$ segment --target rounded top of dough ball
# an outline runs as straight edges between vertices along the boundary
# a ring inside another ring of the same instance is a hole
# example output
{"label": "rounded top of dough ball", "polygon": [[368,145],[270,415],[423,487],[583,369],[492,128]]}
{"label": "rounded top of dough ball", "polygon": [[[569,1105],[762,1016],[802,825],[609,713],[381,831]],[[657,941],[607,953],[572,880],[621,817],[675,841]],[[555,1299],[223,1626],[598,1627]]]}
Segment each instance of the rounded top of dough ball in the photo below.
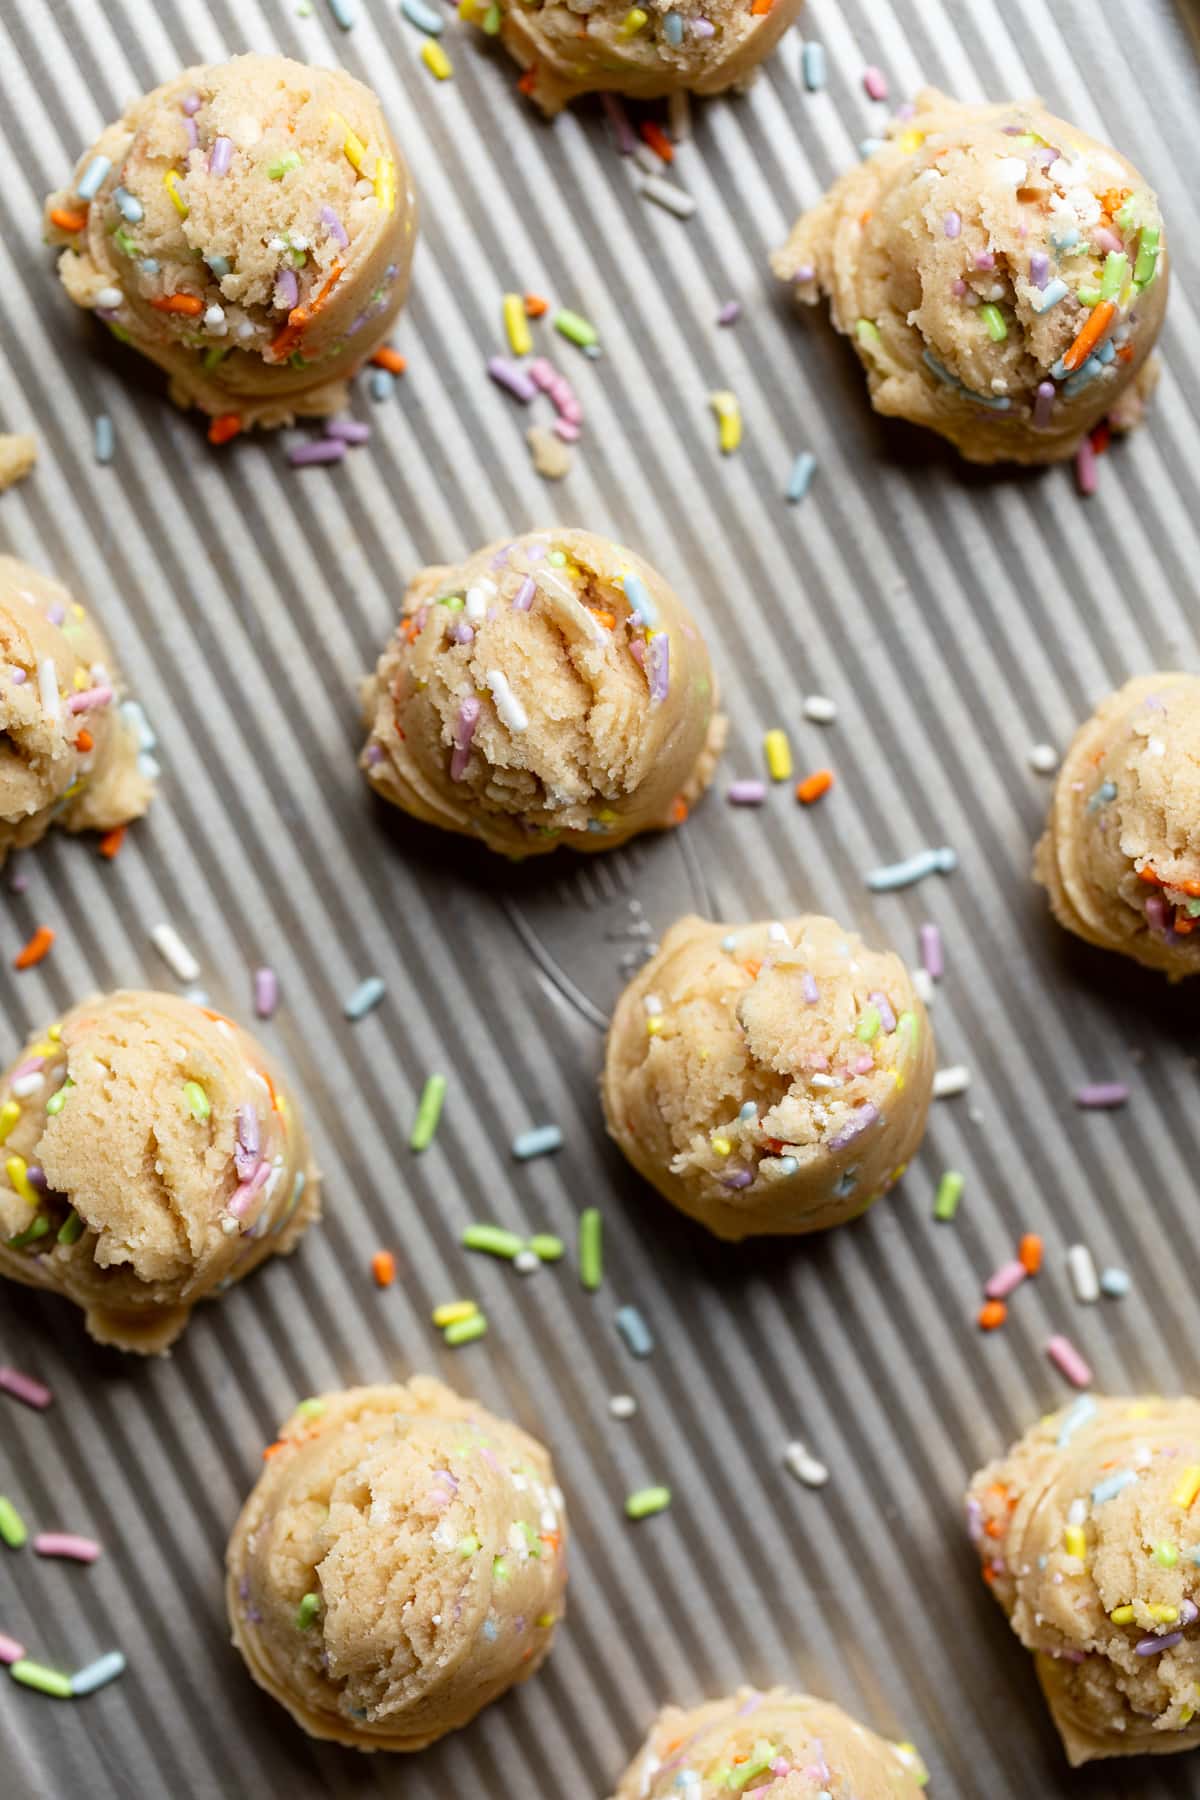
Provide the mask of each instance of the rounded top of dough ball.
{"label": "rounded top of dough ball", "polygon": [[1176,980],[1200,970],[1200,733],[1200,677],[1173,671],[1135,678],[1107,697],[1076,735],[1059,770],[1046,831],[1037,849],[1035,873],[1048,890],[1055,915],[1072,931],[1101,947],[1118,950]]}
{"label": "rounded top of dough ball", "polygon": [[611,848],[639,832],[676,824],[707,785],[725,733],[707,649],[686,609],[662,577],[634,552],[589,532],[566,529],[531,533],[481,549],[460,566],[424,569],[408,589],[400,626],[363,693],[370,736],[361,760],[368,779],[381,794],[419,819],[482,839],[490,848],[518,858],[563,846],[590,851]]}
{"label": "rounded top of dough ball", "polygon": [[548,1651],[564,1604],[566,1519],[548,1454],[536,1440],[430,1379],[417,1377],[406,1384],[353,1389],[304,1402],[280,1433],[232,1534],[227,1555],[229,1608],[235,1639],[254,1677],[310,1734],[362,1749],[416,1751],[469,1721],[485,1705],[536,1669]]}
{"label": "rounded top of dough ball", "polygon": [[635,7],[613,0],[501,0],[501,40],[527,73],[522,87],[550,115],[577,96],[598,90],[646,100],[684,91],[708,96],[745,83],[797,17],[803,0],[777,0],[761,11],[746,0],[647,0]]}
{"label": "rounded top of dough ball", "polygon": [[934,1049],[925,1013],[899,957],[870,949],[831,919],[813,915],[732,928],[688,916],[670,927],[657,953],[628,986],[617,1005],[608,1039],[602,1095],[609,1129],[633,1165],[669,1200],[723,1238],[819,1230],[859,1215],[896,1180],[922,1137],[932,1086]]}
{"label": "rounded top of dough ball", "polygon": [[1167,295],[1166,237],[1156,197],[1136,168],[1119,153],[1047,112],[1039,101],[962,105],[930,89],[919,97],[914,117],[893,122],[886,141],[800,221],[772,266],[808,302],[828,293],[838,329],[853,336],[878,411],[934,428],[971,460],[1046,462],[1069,456],[1101,418],[1129,424],[1138,410],[1139,376],[1161,326]]}

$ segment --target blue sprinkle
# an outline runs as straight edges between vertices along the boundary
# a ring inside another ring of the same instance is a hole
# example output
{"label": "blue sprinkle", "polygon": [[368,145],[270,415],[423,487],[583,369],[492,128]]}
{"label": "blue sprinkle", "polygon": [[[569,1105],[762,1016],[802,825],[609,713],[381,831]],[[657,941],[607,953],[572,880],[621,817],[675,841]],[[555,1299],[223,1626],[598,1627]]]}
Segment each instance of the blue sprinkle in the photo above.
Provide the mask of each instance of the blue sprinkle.
{"label": "blue sprinkle", "polygon": [[1138,1479],[1135,1470],[1127,1469],[1109,1475],[1096,1484],[1091,1491],[1091,1497],[1094,1505],[1101,1505],[1112,1499]]}
{"label": "blue sprinkle", "polygon": [[780,1169],[782,1174],[789,1177],[795,1175],[798,1171],[799,1166],[798,1159],[790,1155],[780,1159]]}
{"label": "blue sprinkle", "polygon": [[208,256],[204,259],[213,275],[219,280],[230,273],[231,266],[229,261],[224,255],[217,254]]}
{"label": "blue sprinkle", "polygon": [[826,66],[825,53],[821,44],[812,41],[805,43],[802,54],[802,66],[804,82],[810,92],[820,91],[826,84]]}
{"label": "blue sprinkle", "polygon": [[144,207],[138,198],[121,185],[114,190],[114,201],[118,210],[127,222],[138,224],[144,217]]}
{"label": "blue sprinkle", "polygon": [[678,12],[670,11],[664,17],[664,34],[669,44],[673,47],[677,47],[682,43],[684,32],[684,22],[682,16]]}
{"label": "blue sprinkle", "polygon": [[103,465],[111,464],[115,451],[115,432],[111,418],[106,414],[99,414],[94,421],[94,453],[96,462]]}
{"label": "blue sprinkle", "polygon": [[396,384],[394,375],[388,370],[381,368],[376,368],[372,373],[369,386],[372,399],[377,402],[384,402],[393,396]]}
{"label": "blue sprinkle", "polygon": [[514,1139],[511,1147],[513,1156],[523,1161],[557,1150],[563,1145],[563,1131],[556,1125],[551,1124],[530,1129],[520,1134]]}
{"label": "blue sprinkle", "polygon": [[148,276],[156,275],[159,273],[160,265],[157,259],[151,257],[143,259],[140,264],[140,268],[142,273]]}
{"label": "blue sprinkle", "polygon": [[727,953],[732,953],[736,948],[737,940],[735,934],[729,934],[721,940],[720,948]]}
{"label": "blue sprinkle", "polygon": [[1065,382],[1063,390],[1065,397],[1070,398],[1087,386],[1103,372],[1103,366],[1095,355],[1090,355],[1080,368]]}
{"label": "blue sprinkle", "polygon": [[1098,1408],[1095,1400],[1090,1396],[1085,1395],[1075,1401],[1064,1416],[1060,1426],[1057,1441],[1057,1448],[1064,1448],[1078,1429],[1087,1423],[1096,1415]]}
{"label": "blue sprinkle", "polygon": [[1034,310],[1040,314],[1044,314],[1067,297],[1070,291],[1066,283],[1060,278],[1055,277],[1033,300]]}
{"label": "blue sprinkle", "polygon": [[868,160],[884,147],[886,140],[876,137],[867,137],[861,141],[858,147],[861,160]]}
{"label": "blue sprinkle", "polygon": [[1066,378],[1067,372],[1063,358],[1060,357],[1050,368],[1049,373],[1052,379],[1056,381],[1061,381]]}
{"label": "blue sprinkle", "polygon": [[797,457],[794,463],[786,491],[786,498],[789,503],[798,503],[806,497],[815,474],[817,466],[816,457],[809,451],[802,451]]}
{"label": "blue sprinkle", "polygon": [[751,1101],[746,1101],[739,1110],[739,1120],[744,1123],[748,1123],[756,1119],[757,1115],[757,1107],[755,1102]]}
{"label": "blue sprinkle", "polygon": [[599,360],[604,354],[603,348],[600,344],[596,343],[583,346],[583,354],[593,360]]}
{"label": "blue sprinkle", "polygon": [[869,889],[876,892],[892,891],[912,884],[932,873],[949,873],[957,867],[957,856],[951,847],[942,847],[923,851],[902,862],[877,868],[867,873],[866,882]]}
{"label": "blue sprinkle", "polygon": [[114,1650],[101,1656],[81,1670],[70,1676],[71,1694],[77,1697],[89,1695],[121,1675],[126,1667],[126,1660],[122,1652]]}
{"label": "blue sprinkle", "polygon": [[1102,1292],[1107,1298],[1124,1298],[1131,1290],[1131,1279],[1127,1272],[1117,1267],[1112,1267],[1104,1270],[1100,1275],[1099,1284]]}
{"label": "blue sprinkle", "polygon": [[330,10],[335,21],[341,29],[348,31],[353,27],[356,17],[355,9],[352,0],[329,0]]}
{"label": "blue sprinkle", "polygon": [[1106,366],[1116,358],[1116,347],[1111,338],[1105,340],[1095,353],[1095,357],[1102,366]]}
{"label": "blue sprinkle", "polygon": [[444,17],[422,0],[401,0],[401,11],[408,20],[420,30],[431,36],[440,36],[444,29]]}
{"label": "blue sprinkle", "polygon": [[489,1616],[484,1622],[481,1628],[481,1632],[484,1638],[489,1642],[494,1642],[498,1635],[498,1629],[495,1622]]}
{"label": "blue sprinkle", "polygon": [[370,976],[362,981],[346,1000],[343,1009],[346,1018],[353,1022],[359,1021],[382,1001],[386,990],[384,981],[379,976]]}
{"label": "blue sprinkle", "polygon": [[75,190],[80,199],[91,201],[110,172],[111,160],[101,154],[93,157],[87,166]]}
{"label": "blue sprinkle", "polygon": [[838,1178],[832,1190],[835,1197],[845,1198],[854,1192],[858,1184],[860,1170],[852,1168],[847,1170]]}
{"label": "blue sprinkle", "polygon": [[650,1356],[654,1348],[654,1340],[639,1310],[630,1304],[618,1309],[615,1315],[615,1324],[628,1349],[635,1357],[645,1358]]}
{"label": "blue sprinkle", "polygon": [[658,611],[642,579],[633,572],[625,572],[623,579],[623,587],[626,599],[643,624],[653,629],[657,627],[659,620]]}
{"label": "blue sprinkle", "polygon": [[1050,231],[1051,242],[1060,250],[1071,249],[1080,242],[1080,232],[1074,227],[1069,227],[1064,230],[1055,228]]}
{"label": "blue sprinkle", "polygon": [[1088,801],[1087,807],[1088,813],[1094,813],[1116,797],[1118,789],[1112,781],[1106,780],[1095,792]]}

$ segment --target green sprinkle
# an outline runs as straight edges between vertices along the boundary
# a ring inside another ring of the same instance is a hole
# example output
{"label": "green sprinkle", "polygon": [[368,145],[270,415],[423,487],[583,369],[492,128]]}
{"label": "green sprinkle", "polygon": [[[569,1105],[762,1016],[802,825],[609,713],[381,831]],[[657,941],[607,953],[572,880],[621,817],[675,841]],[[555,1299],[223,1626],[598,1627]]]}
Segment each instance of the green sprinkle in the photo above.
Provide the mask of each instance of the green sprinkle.
{"label": "green sprinkle", "polygon": [[302,166],[302,158],[294,151],[285,154],[269,163],[267,167],[268,178],[272,180],[280,180],[289,172]]}
{"label": "green sprinkle", "polygon": [[205,371],[209,372],[216,368],[230,352],[232,346],[212,345],[203,353],[202,366]]}
{"label": "green sprinkle", "polygon": [[1004,341],[1008,334],[1008,328],[1003,314],[995,303],[985,303],[979,307],[979,315],[985,325],[989,338],[994,342]]}
{"label": "green sprinkle", "polygon": [[456,1322],[444,1329],[444,1339],[448,1346],[456,1347],[472,1342],[486,1335],[488,1327],[485,1316],[481,1313],[477,1313],[470,1318]]}
{"label": "green sprinkle", "polygon": [[19,1549],[26,1543],[28,1534],[24,1522],[11,1501],[0,1495],[0,1538],[11,1549]]}
{"label": "green sprinkle", "polygon": [[874,1005],[869,1005],[863,1011],[856,1026],[855,1035],[858,1040],[864,1043],[868,1043],[876,1037],[881,1027],[881,1016],[878,1008]]}
{"label": "green sprinkle", "polygon": [[731,1788],[741,1788],[751,1779],[765,1772],[778,1755],[778,1747],[771,1744],[764,1738],[755,1743],[751,1761],[741,1764],[730,1772],[727,1785]]}
{"label": "green sprinkle", "polygon": [[424,1151],[432,1142],[437,1130],[447,1086],[446,1077],[440,1074],[433,1074],[426,1081],[419,1104],[416,1118],[410,1138],[410,1148],[415,1151]]}
{"label": "green sprinkle", "polygon": [[117,247],[126,257],[133,258],[140,254],[138,247],[129,233],[121,227],[113,232],[113,240]]}
{"label": "green sprinkle", "polygon": [[465,604],[464,597],[460,594],[452,594],[438,599],[435,603],[444,607],[448,610],[455,612],[463,610]]}
{"label": "green sprinkle", "polygon": [[1098,288],[1081,286],[1077,291],[1077,298],[1081,305],[1090,309],[1094,308],[1100,301],[1100,292]]}
{"label": "green sprinkle", "polygon": [[500,6],[493,0],[482,20],[482,29],[485,34],[491,36],[497,35],[500,29],[502,18]]}
{"label": "green sprinkle", "polygon": [[317,1417],[324,1413],[326,1409],[326,1403],[318,1398],[307,1398],[299,1403],[296,1409],[297,1413],[306,1418]]}
{"label": "green sprinkle", "polygon": [[50,1221],[46,1215],[38,1214],[24,1231],[11,1237],[7,1240],[10,1247],[14,1249],[22,1249],[44,1237],[50,1231]]}
{"label": "green sprinkle", "polygon": [[544,1262],[553,1262],[561,1259],[565,1252],[565,1247],[561,1239],[551,1234],[538,1234],[529,1239],[528,1247]]}
{"label": "green sprinkle", "polygon": [[481,1547],[480,1539],[472,1533],[460,1539],[457,1547],[460,1555],[464,1560],[475,1555]]}
{"label": "green sprinkle", "polygon": [[203,1122],[211,1116],[211,1106],[207,1095],[203,1087],[195,1081],[185,1082],[183,1091],[191,1112],[197,1121]]}
{"label": "green sprinkle", "polygon": [[600,1288],[603,1276],[602,1233],[602,1220],[598,1209],[588,1208],[580,1215],[579,1224],[578,1251],[580,1281],[585,1290],[593,1292]]}
{"label": "green sprinkle", "polygon": [[552,564],[558,567],[565,567],[567,562],[566,554],[561,550],[557,549],[549,553],[548,561]]}
{"label": "green sprinkle", "polygon": [[670,1488],[663,1486],[651,1486],[636,1491],[628,1496],[625,1502],[625,1514],[632,1520],[641,1520],[666,1510],[670,1506],[672,1497]]}
{"label": "green sprinkle", "polygon": [[1131,194],[1123,204],[1116,216],[1116,221],[1122,231],[1129,232],[1136,226],[1139,209],[1138,197]]}
{"label": "green sprinkle", "polygon": [[520,1520],[519,1527],[525,1539],[526,1545],[532,1557],[539,1560],[542,1555],[540,1540],[527,1520]]}
{"label": "green sprinkle", "polygon": [[595,345],[598,341],[598,334],[594,327],[582,316],[568,309],[558,309],[553,320],[554,327],[564,336],[581,348]]}
{"label": "green sprinkle", "polygon": [[104,321],[111,334],[117,341],[127,345],[132,343],[132,338],[127,329],[121,326],[114,321]]}
{"label": "green sprinkle", "polygon": [[487,1253],[511,1260],[525,1248],[525,1240],[516,1234],[501,1227],[485,1224],[477,1224],[465,1229],[460,1240],[464,1248]]}
{"label": "green sprinkle", "polygon": [[51,1116],[57,1116],[64,1108],[69,1092],[75,1085],[72,1079],[67,1076],[60,1087],[46,1103],[46,1113]]}
{"label": "green sprinkle", "polygon": [[934,1219],[944,1222],[948,1222],[954,1219],[964,1186],[964,1177],[959,1171],[949,1170],[942,1175],[938,1185],[934,1207]]}
{"label": "green sprinkle", "polygon": [[1148,286],[1155,278],[1159,253],[1160,232],[1159,228],[1146,226],[1140,231],[1137,255],[1134,268],[1134,279],[1141,286]]}
{"label": "green sprinkle", "polygon": [[84,1229],[84,1221],[73,1207],[58,1231],[56,1241],[60,1244],[66,1246],[74,1244],[82,1234]]}
{"label": "green sprinkle", "polygon": [[1127,278],[1129,263],[1128,255],[1123,252],[1109,252],[1106,257],[1102,277],[1100,292],[1101,300],[1116,300]]}
{"label": "green sprinkle", "polygon": [[493,1558],[492,1569],[493,1580],[499,1583],[505,1583],[509,1578],[509,1567],[503,1556],[497,1556]]}
{"label": "green sprinkle", "polygon": [[1173,1543],[1165,1542],[1156,1546],[1154,1552],[1155,1559],[1162,1567],[1171,1568],[1175,1567],[1179,1559],[1179,1553],[1177,1548]]}
{"label": "green sprinkle", "polygon": [[55,1670],[27,1659],[21,1659],[10,1666],[10,1675],[21,1684],[53,1697],[67,1699],[72,1697],[71,1683],[68,1677]]}
{"label": "green sprinkle", "polygon": [[302,1630],[306,1630],[312,1626],[320,1610],[321,1603],[319,1594],[310,1591],[303,1596],[297,1609],[296,1620],[297,1627]]}
{"label": "green sprinkle", "polygon": [[861,318],[856,323],[855,332],[858,343],[862,345],[878,345],[881,340],[879,331],[874,322],[865,318]]}

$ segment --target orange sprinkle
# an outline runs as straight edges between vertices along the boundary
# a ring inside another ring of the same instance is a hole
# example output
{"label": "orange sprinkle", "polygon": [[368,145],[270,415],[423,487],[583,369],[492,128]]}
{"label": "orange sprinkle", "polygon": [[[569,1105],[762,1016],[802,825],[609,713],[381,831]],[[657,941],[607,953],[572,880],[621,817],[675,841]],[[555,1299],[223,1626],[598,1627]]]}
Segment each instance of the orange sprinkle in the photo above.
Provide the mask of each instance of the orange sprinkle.
{"label": "orange sprinkle", "polygon": [[387,1288],[394,1282],[396,1273],[395,1256],[388,1250],[379,1250],[373,1257],[371,1263],[372,1274],[378,1287]]}
{"label": "orange sprinkle", "polygon": [[753,0],[751,11],[752,16],[764,16],[770,12],[773,6],[774,0]]}
{"label": "orange sprinkle", "polygon": [[419,634],[419,630],[415,615],[404,618],[400,623],[400,632],[408,643],[412,643]]}
{"label": "orange sprinkle", "polygon": [[268,1460],[278,1453],[285,1447],[287,1440],[279,1439],[265,1447],[262,1454],[264,1460]]}
{"label": "orange sprinkle", "polygon": [[43,925],[37,928],[27,943],[15,957],[13,963],[14,969],[25,970],[41,962],[48,953],[55,940],[55,933],[52,928]]}
{"label": "orange sprinkle", "polygon": [[242,421],[239,415],[231,413],[217,416],[212,419],[207,433],[208,441],[215,445],[223,445],[242,431]]}
{"label": "orange sprinkle", "polygon": [[1041,1269],[1043,1257],[1043,1243],[1040,1235],[1029,1233],[1021,1237],[1017,1257],[1029,1275],[1037,1275]]}
{"label": "orange sprinkle", "polygon": [[126,824],[121,824],[104,834],[99,841],[99,853],[108,860],[114,859],[118,854],[123,844],[127,829]]}
{"label": "orange sprinkle", "polygon": [[1107,420],[1103,420],[1095,428],[1090,435],[1090,439],[1094,453],[1101,456],[1108,450],[1111,440],[1111,427]]}
{"label": "orange sprinkle", "polygon": [[384,346],[375,352],[369,359],[372,364],[385,369],[397,376],[404,374],[407,366],[406,358],[400,353],[390,346]]}
{"label": "orange sprinkle", "polygon": [[1152,885],[1159,886],[1163,885],[1162,880],[1150,864],[1146,863],[1138,872],[1139,877],[1142,881]]}
{"label": "orange sprinkle", "polygon": [[761,961],[754,959],[747,959],[741,965],[750,976],[752,980],[757,979],[762,967]]}
{"label": "orange sprinkle", "polygon": [[661,128],[654,121],[641,121],[640,132],[647,145],[666,163],[672,163],[674,159],[674,147]]}
{"label": "orange sprinkle", "polygon": [[1007,1316],[1007,1306],[1001,1301],[987,1301],[980,1311],[977,1322],[981,1330],[991,1331],[1003,1325]]}
{"label": "orange sprinkle", "polygon": [[75,748],[84,755],[94,747],[94,740],[91,734],[86,728],[82,728],[78,734],[75,743]]}
{"label": "orange sprinkle", "polygon": [[523,297],[524,308],[528,317],[533,318],[541,318],[549,309],[549,301],[539,295],[532,293],[526,293]]}
{"label": "orange sprinkle", "polygon": [[689,809],[686,801],[682,796],[678,796],[673,803],[671,811],[671,819],[673,824],[680,825],[688,819]]}
{"label": "orange sprinkle", "polygon": [[196,295],[179,292],[154,298],[149,302],[152,308],[164,313],[196,317],[204,312],[204,301]]}
{"label": "orange sprinkle", "polygon": [[996,1579],[996,1573],[989,1564],[983,1564],[981,1568],[982,1576],[985,1582],[990,1585],[994,1583]]}
{"label": "orange sprinkle", "polygon": [[1135,353],[1133,346],[1128,343],[1119,347],[1117,351],[1117,356],[1118,360],[1127,363],[1132,361]]}
{"label": "orange sprinkle", "polygon": [[1173,930],[1179,935],[1189,935],[1195,928],[1196,920],[1177,910],[1173,922]]}
{"label": "orange sprinkle", "polygon": [[993,1539],[1003,1538],[1007,1533],[1007,1526],[1005,1522],[997,1519],[993,1519],[988,1521],[985,1527],[986,1534]]}
{"label": "orange sprinkle", "polygon": [[525,72],[517,82],[518,91],[524,95],[531,95],[536,85],[536,65]]}
{"label": "orange sprinkle", "polygon": [[829,790],[834,781],[833,771],[827,769],[821,769],[809,775],[798,783],[795,790],[797,800],[806,805],[812,804]]}
{"label": "orange sprinkle", "polygon": [[85,228],[88,216],[87,209],[76,211],[60,208],[55,208],[50,211],[49,217],[52,224],[61,230],[73,233],[77,233]]}
{"label": "orange sprinkle", "polygon": [[1116,304],[1111,301],[1101,301],[1092,310],[1086,323],[1063,357],[1063,367],[1069,373],[1079,369],[1106,335],[1116,315]]}
{"label": "orange sprinkle", "polygon": [[608,630],[614,630],[617,622],[615,613],[605,608],[595,606],[588,608],[593,612],[593,616]]}

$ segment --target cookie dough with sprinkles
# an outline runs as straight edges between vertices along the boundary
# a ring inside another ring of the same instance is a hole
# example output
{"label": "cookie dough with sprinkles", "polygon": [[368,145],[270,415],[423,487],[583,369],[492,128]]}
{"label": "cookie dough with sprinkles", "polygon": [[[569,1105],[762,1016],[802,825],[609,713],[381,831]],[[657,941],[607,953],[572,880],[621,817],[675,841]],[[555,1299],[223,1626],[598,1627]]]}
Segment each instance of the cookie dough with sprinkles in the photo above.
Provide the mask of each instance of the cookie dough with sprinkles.
{"label": "cookie dough with sprinkles", "polygon": [[1086,1395],[1035,1425],[1002,1457],[976,1474],[967,1497],[967,1528],[981,1558],[983,1574],[1021,1641],[1035,1656],[1037,1674],[1072,1767],[1097,1758],[1186,1750],[1200,1745],[1200,1566],[1200,1401],[1194,1398],[1103,1398]]}
{"label": "cookie dough with sprinkles", "polygon": [[304,1401],[283,1428],[232,1533],[227,1554],[227,1600],[235,1641],[255,1679],[310,1735],[366,1751],[417,1751],[470,1721],[486,1705],[540,1668],[564,1609],[567,1517],[548,1454],[535,1439],[429,1378],[415,1377],[404,1385],[365,1386]]}
{"label": "cookie dough with sprinkles", "polygon": [[1048,890],[1054,914],[1065,927],[1097,946],[1122,952],[1177,981],[1200,970],[1200,748],[1200,676],[1176,672],[1137,677],[1106,698],[1072,741],[1058,774],[1047,825],[1035,855],[1035,877]]}
{"label": "cookie dough with sprinkles", "polygon": [[146,813],[155,786],[141,757],[141,730],[121,713],[122,684],[110,648],[96,622],[66,589],[13,557],[0,556],[0,865],[10,851],[37,843],[53,823],[71,831],[111,831]]}
{"label": "cookie dough with sprinkles", "polygon": [[518,859],[566,845],[585,852],[609,849],[639,833],[678,824],[709,783],[727,730],[707,649],[683,604],[657,572],[633,552],[587,531],[540,531],[488,546],[457,567],[430,567],[419,573],[406,594],[400,626],[364,687],[364,717],[370,733],[360,764],[378,793],[420,820],[481,839],[490,848]]}
{"label": "cookie dough with sprinkles", "polygon": [[614,1800],[719,1800],[727,1794],[770,1794],[772,1800],[891,1800],[919,1800],[927,1778],[922,1760],[912,1744],[887,1742],[831,1703],[780,1688],[765,1693],[746,1688],[729,1697],[688,1710],[669,1706],[661,1712],[644,1744],[620,1782]]}
{"label": "cookie dough with sprinkles", "polygon": [[254,424],[277,426],[300,414],[330,414],[345,404],[345,379],[383,343],[404,300],[416,233],[416,205],[408,173],[372,91],[345,73],[312,68],[280,56],[242,55],[222,64],[192,68],[133,103],[80,160],[72,183],[46,202],[47,238],[64,247],[58,270],[69,297],[167,372],[173,400],[213,415],[212,439],[219,442]]}
{"label": "cookie dough with sprinkles", "polygon": [[602,1097],[609,1130],[634,1167],[667,1199],[723,1239],[808,1232],[840,1224],[862,1213],[895,1183],[921,1140],[932,1091],[935,1048],[926,1015],[899,956],[869,949],[830,918],[812,916],[731,928],[689,915],[670,927],[658,951],[623,992],[609,1029]]}
{"label": "cookie dough with sprinkles", "polygon": [[1157,371],[1148,359],[1162,324],[1168,288],[1166,236],[1155,195],[1130,161],[1030,101],[962,105],[931,89],[919,95],[913,117],[895,120],[885,141],[801,219],[771,265],[806,304],[828,295],[836,328],[853,338],[877,412],[931,427],[973,462],[1049,463],[1070,457],[1101,419],[1121,430],[1137,422]]}
{"label": "cookie dough with sprinkles", "polygon": [[319,1211],[318,1184],[303,1126],[285,1087],[258,1043],[218,1013],[164,993],[123,991],[83,1002],[29,1042],[0,1085],[0,1275],[66,1296],[84,1309],[87,1329],[96,1341],[146,1355],[166,1350],[184,1330],[195,1303],[235,1283],[271,1255],[290,1251]]}

